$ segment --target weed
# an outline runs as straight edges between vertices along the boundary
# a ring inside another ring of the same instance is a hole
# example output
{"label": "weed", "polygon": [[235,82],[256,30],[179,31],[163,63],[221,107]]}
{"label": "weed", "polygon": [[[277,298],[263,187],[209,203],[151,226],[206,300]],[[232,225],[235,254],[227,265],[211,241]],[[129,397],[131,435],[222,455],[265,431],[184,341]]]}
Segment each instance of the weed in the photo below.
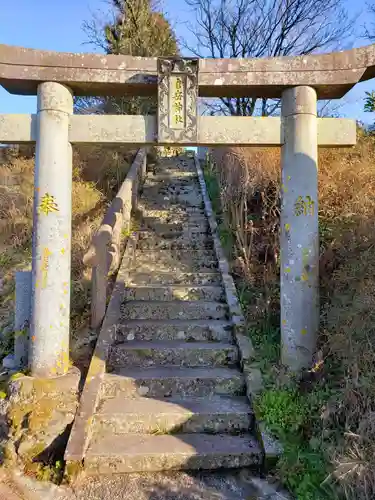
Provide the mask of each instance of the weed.
{"label": "weed", "polygon": [[[64,463],[62,460],[58,460],[52,465],[46,465],[39,463],[36,464],[34,472],[36,477],[39,481],[43,481],[47,482],[48,481],[56,484],[60,484],[62,480],[64,471]],[[31,469],[34,470],[33,466]]]}
{"label": "weed", "polygon": [[304,415],[305,409],[294,389],[270,389],[263,392],[257,403],[260,416],[267,422],[271,430],[280,434],[287,434],[288,432],[299,433],[304,421]]}
{"label": "weed", "polygon": [[301,444],[297,445],[290,442],[285,443],[283,456],[280,460],[278,466],[279,472],[285,483],[295,494],[299,500],[330,500],[333,498],[337,498],[330,487],[325,485],[326,471],[327,464],[321,451],[303,447]]}
{"label": "weed", "polygon": [[167,422],[163,422],[165,423],[155,423],[153,428],[151,432],[152,435],[165,435],[174,433],[178,432],[178,431],[181,426],[170,427]]}
{"label": "weed", "polygon": [[7,327],[3,332],[0,338],[0,357],[2,358],[13,352],[14,340],[14,332],[11,328]]}
{"label": "weed", "polygon": [[0,253],[0,267],[4,270],[12,266],[14,260],[12,256],[9,252],[5,251]]}

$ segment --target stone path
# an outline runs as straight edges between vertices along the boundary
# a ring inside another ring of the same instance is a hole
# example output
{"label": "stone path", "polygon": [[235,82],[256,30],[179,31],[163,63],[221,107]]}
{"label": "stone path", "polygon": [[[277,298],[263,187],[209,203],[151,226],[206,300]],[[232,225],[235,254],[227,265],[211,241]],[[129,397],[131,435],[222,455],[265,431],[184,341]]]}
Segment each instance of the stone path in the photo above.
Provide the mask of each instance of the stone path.
{"label": "stone path", "polygon": [[139,207],[142,217],[142,227],[133,238],[134,253],[126,252],[117,279],[117,287],[112,297],[92,361],[66,455],[68,461],[83,461],[85,471],[90,474],[104,474],[165,471],[172,470],[210,470],[249,467],[257,468],[263,458],[261,448],[253,433],[254,415],[246,393],[245,379],[239,365],[239,351],[233,336],[232,314],[226,296],[219,264],[201,187],[202,179],[198,175],[194,159],[165,158],[156,171],[148,173]]}
{"label": "stone path", "polygon": [[281,491],[273,481],[268,482],[251,475],[246,469],[241,471],[201,472],[164,472],[119,474],[108,476],[97,476],[85,477],[72,486],[58,486],[45,482],[40,482],[17,471],[4,474],[0,473],[0,500],[291,500],[287,494]]}
{"label": "stone path", "polygon": [[148,174],[139,208],[142,214],[143,223],[132,265],[127,274],[119,324],[116,329],[116,336],[109,350],[99,403],[94,418],[92,437],[84,458],[85,470],[94,473],[112,473],[245,467],[259,464],[262,452],[252,433],[253,413],[246,395],[244,380],[239,368],[239,353],[232,337],[232,327],[202,196],[194,161],[190,159],[182,160],[173,158],[164,160],[156,172]]}

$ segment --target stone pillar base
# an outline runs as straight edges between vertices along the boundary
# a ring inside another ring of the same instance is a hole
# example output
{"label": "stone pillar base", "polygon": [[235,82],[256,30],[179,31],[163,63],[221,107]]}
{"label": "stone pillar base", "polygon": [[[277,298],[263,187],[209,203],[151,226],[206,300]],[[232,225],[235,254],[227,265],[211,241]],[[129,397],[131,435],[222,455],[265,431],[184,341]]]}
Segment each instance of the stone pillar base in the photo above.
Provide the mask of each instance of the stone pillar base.
{"label": "stone pillar base", "polygon": [[80,378],[80,371],[72,367],[65,375],[48,378],[36,378],[24,375],[20,373],[13,375],[8,385],[9,404],[8,413],[10,446],[12,442],[18,458],[25,464],[40,460],[45,460],[52,456],[62,455],[68,438],[69,428],[74,419],[78,403],[78,389]]}

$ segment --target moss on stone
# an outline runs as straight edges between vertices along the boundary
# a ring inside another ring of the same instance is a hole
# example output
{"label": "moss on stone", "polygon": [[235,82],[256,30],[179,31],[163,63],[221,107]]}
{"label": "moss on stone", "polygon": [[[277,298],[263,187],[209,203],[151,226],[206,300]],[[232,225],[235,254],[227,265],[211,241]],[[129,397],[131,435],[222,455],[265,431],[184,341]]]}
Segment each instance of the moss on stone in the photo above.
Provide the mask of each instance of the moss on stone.
{"label": "moss on stone", "polygon": [[37,442],[21,454],[25,463],[28,464],[32,463],[34,459],[38,456],[44,451],[46,447],[44,442]]}
{"label": "moss on stone", "polygon": [[104,364],[103,360],[98,357],[98,356],[94,354],[90,363],[90,366],[88,375],[91,377],[95,376],[99,374],[103,371],[103,364]]}
{"label": "moss on stone", "polygon": [[44,397],[35,403],[31,402],[20,403],[11,405],[8,415],[11,423],[11,430],[13,435],[15,435],[20,431],[26,417],[28,421],[28,429],[32,431],[40,430],[48,426],[56,406],[56,401],[51,398]]}
{"label": "moss on stone", "polygon": [[16,435],[20,431],[26,415],[30,414],[34,406],[30,403],[26,403],[22,404],[20,403],[18,404],[12,404],[9,410],[8,415],[10,423],[11,430],[13,435]]}
{"label": "moss on stone", "polygon": [[41,379],[35,378],[33,381],[33,392],[36,398],[37,399],[42,398],[42,397],[52,393],[55,393],[58,389],[57,381],[52,378],[51,379],[39,378]]}
{"label": "moss on stone", "polygon": [[68,483],[68,484],[74,481],[83,470],[83,463],[80,461],[68,461],[65,466],[64,477],[64,482]]}
{"label": "moss on stone", "polygon": [[39,400],[35,408],[31,413],[28,420],[28,428],[32,431],[40,430],[44,428],[48,425],[51,420],[54,411],[56,406],[56,402],[52,399],[44,398]]}

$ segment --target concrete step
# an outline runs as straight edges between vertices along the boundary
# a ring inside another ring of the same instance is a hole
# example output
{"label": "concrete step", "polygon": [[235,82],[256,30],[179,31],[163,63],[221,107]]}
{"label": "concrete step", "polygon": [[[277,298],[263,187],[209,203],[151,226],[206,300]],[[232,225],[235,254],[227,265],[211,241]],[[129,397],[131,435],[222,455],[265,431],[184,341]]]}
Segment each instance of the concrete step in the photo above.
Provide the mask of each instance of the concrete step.
{"label": "concrete step", "polygon": [[144,188],[143,193],[144,197],[148,199],[152,199],[157,202],[169,201],[169,203],[174,204],[178,204],[183,207],[203,207],[203,199],[198,187],[192,190],[186,190],[182,191],[170,190],[156,186],[152,186],[154,187]]}
{"label": "concrete step", "polygon": [[173,168],[171,169],[155,170],[149,173],[146,178],[146,182],[151,183],[154,181],[165,182],[181,181],[185,182],[189,185],[193,182],[198,180],[197,172],[192,170],[193,169],[184,170],[180,168]]}
{"label": "concrete step", "polygon": [[202,209],[200,213],[196,212],[187,212],[187,210],[173,210],[169,208],[162,210],[160,208],[158,209],[143,208],[140,212],[146,220],[148,219],[156,221],[163,222],[196,223],[194,224],[207,222],[207,217]]}
{"label": "concrete step", "polygon": [[216,301],[225,302],[225,296],[224,289],[220,286],[202,286],[196,287],[192,286],[176,285],[158,286],[152,285],[150,286],[141,286],[129,287],[125,289],[124,297],[126,301],[135,300],[143,300],[148,301],[152,300],[163,301],[170,301],[174,300],[181,301],[190,301],[197,300]]}
{"label": "concrete step", "polygon": [[194,223],[168,222],[163,222],[159,220],[155,220],[151,218],[144,218],[142,227],[151,229],[157,234],[161,236],[176,235],[181,234],[192,234],[196,233],[201,234],[209,234],[209,225],[206,219],[199,223]]}
{"label": "concrete step", "polygon": [[134,286],[159,285],[175,285],[198,286],[204,285],[217,286],[221,285],[221,274],[217,272],[203,273],[194,273],[190,272],[184,273],[173,271],[158,271],[151,274],[150,273],[149,267],[145,266],[132,271],[126,283],[128,287]]}
{"label": "concrete step", "polygon": [[194,319],[228,319],[228,309],[227,305],[219,302],[193,301],[172,301],[168,302],[160,301],[132,301],[123,303],[121,307],[121,321],[129,319],[179,319],[183,320]]}
{"label": "concrete step", "polygon": [[205,261],[212,262],[217,262],[216,252],[212,249],[200,248],[198,247],[192,251],[193,250],[168,249],[164,250],[160,249],[154,250],[141,250],[137,249],[135,253],[135,260],[140,260],[142,261],[147,260],[151,262],[176,262],[189,263],[193,260],[194,261],[203,260],[202,265]]}
{"label": "concrete step", "polygon": [[142,222],[143,227],[149,228],[163,233],[167,231],[170,232],[177,231],[181,231],[187,228],[194,230],[198,229],[207,231],[208,227],[209,227],[207,218],[204,216],[195,217],[187,216],[172,216],[164,219],[160,217],[154,217],[143,213]]}
{"label": "concrete step", "polygon": [[148,248],[183,248],[186,246],[187,249],[194,248],[198,248],[202,249],[207,248],[213,248],[213,240],[211,235],[206,233],[197,233],[195,238],[184,238],[181,232],[175,235],[170,233],[165,237],[162,235],[158,235],[148,230],[143,230],[139,232],[138,249]]}
{"label": "concrete step", "polygon": [[189,188],[194,187],[198,188],[199,182],[197,175],[193,173],[189,173],[185,176],[182,172],[178,172],[172,173],[171,172],[165,175],[155,174],[149,176],[146,180],[146,187],[161,186],[163,187],[167,186],[175,189],[188,187]]}
{"label": "concrete step", "polygon": [[205,342],[209,341],[218,342],[222,341],[229,343],[233,343],[232,332],[232,326],[229,321],[215,320],[189,320],[185,321],[177,320],[130,320],[123,324],[117,325],[116,332],[116,337],[117,341],[131,341],[135,340],[142,341],[149,341],[184,340],[188,342]]}
{"label": "concrete step", "polygon": [[146,178],[146,182],[151,183],[156,180],[160,182],[171,182],[173,178],[184,181],[185,179],[190,184],[193,182],[197,182],[198,179],[196,170],[189,169],[185,170],[181,168],[176,169],[158,170],[154,170],[148,174]]}
{"label": "concrete step", "polygon": [[191,183],[180,180],[176,182],[170,181],[161,181],[157,179],[151,179],[143,188],[144,197],[147,199],[150,199],[158,201],[157,196],[169,197],[170,202],[173,198],[178,199],[181,195],[182,197],[189,196],[195,199],[198,197],[201,199],[200,187],[198,181]]}
{"label": "concrete step", "polygon": [[148,179],[152,179],[169,180],[170,178],[174,179],[178,179],[187,180],[190,184],[191,180],[198,179],[197,173],[195,169],[175,168],[165,169],[155,170],[155,173],[149,176]]}
{"label": "concrete step", "polygon": [[147,210],[141,212],[146,226],[148,222],[173,223],[197,225],[207,224],[208,221],[205,214],[197,214],[175,213],[167,210],[168,213],[164,215],[152,215],[157,211],[145,211]]}
{"label": "concrete step", "polygon": [[197,433],[201,432],[213,434],[221,433],[238,434],[242,432],[247,432],[251,429],[253,422],[253,413],[246,397],[228,397],[216,396],[209,398],[164,399],[160,400],[149,398],[141,398],[124,399],[123,394],[114,398],[103,400],[95,416],[95,432],[101,434],[108,432],[119,434],[129,433],[152,434]]}
{"label": "concrete step", "polygon": [[171,206],[167,202],[167,200],[163,200],[165,203],[160,204],[152,201],[153,200],[144,200],[144,202],[138,202],[138,210],[150,217],[155,217],[159,218],[163,220],[175,217],[201,218],[205,218],[206,216],[204,208],[196,207],[189,207]]}
{"label": "concrete step", "polygon": [[243,375],[239,370],[228,368],[184,368],[178,367],[134,368],[124,367],[116,369],[116,373],[106,373],[103,380],[101,389],[102,397],[111,398],[120,393],[127,397],[144,396],[153,398],[176,397],[183,398],[191,396],[200,397],[206,397],[214,395],[245,395],[245,383]]}
{"label": "concrete step", "polygon": [[190,238],[181,239],[183,238],[170,239],[166,239],[158,237],[139,239],[137,247],[140,250],[181,250],[192,251],[196,249],[207,250],[212,250],[214,245],[213,244],[213,240],[211,236],[207,235],[206,239],[200,240],[193,240]]}
{"label": "concrete step", "polygon": [[167,188],[177,190],[182,188],[186,190],[200,190],[199,180],[197,176],[194,175],[189,178],[185,178],[178,174],[174,176],[170,175],[164,176],[164,177],[157,174],[147,177],[145,185],[146,189],[161,188]]}
{"label": "concrete step", "polygon": [[170,193],[165,194],[154,192],[152,196],[145,197],[150,203],[150,207],[157,207],[158,209],[175,210],[182,211],[187,213],[191,213],[199,211],[200,213],[205,214],[205,206],[202,197],[198,200],[196,204],[192,204],[188,205],[179,203],[179,202],[174,195],[172,197]]}
{"label": "concrete step", "polygon": [[262,454],[256,439],[251,435],[234,436],[223,434],[210,435],[206,434],[149,435],[145,434],[134,434],[119,436],[110,433],[102,435],[97,435],[88,448],[85,458],[85,470],[90,473],[121,473],[145,471],[180,470],[251,467],[260,463]]}
{"label": "concrete step", "polygon": [[93,500],[135,500],[261,500],[290,500],[290,496],[276,492],[277,488],[270,481],[258,477],[257,470],[252,471],[248,469],[215,470],[142,472],[123,474],[113,474],[104,478],[94,475],[85,477],[85,479],[74,486],[77,500],[89,499]]}
{"label": "concrete step", "polygon": [[164,201],[171,201],[177,197],[182,195],[184,196],[188,195],[194,197],[199,197],[200,201],[203,201],[198,180],[190,185],[179,181],[178,183],[168,182],[162,182],[155,179],[151,179],[143,187],[144,198],[155,202]]}
{"label": "concrete step", "polygon": [[173,250],[159,250],[155,251],[149,250],[137,250],[134,257],[132,269],[147,268],[151,272],[169,271],[178,272],[210,272],[218,268],[217,258],[213,251],[202,252],[197,249],[193,251]]}
{"label": "concrete step", "polygon": [[228,366],[234,366],[238,361],[238,348],[232,344],[218,343],[185,342],[181,341],[157,341],[153,342],[133,341],[129,341],[122,344],[111,345],[108,360],[109,369],[124,366],[142,367],[145,368],[155,366],[207,367]]}
{"label": "concrete step", "polygon": [[[218,273],[218,265],[214,262],[209,263],[205,266],[193,265],[195,263],[187,264],[176,262],[148,262],[147,261],[137,263],[134,258],[132,265],[129,269],[131,279],[140,274],[148,274],[152,280],[158,275],[169,275],[178,277],[182,275],[201,274],[205,274]],[[165,284],[175,284],[174,280],[168,282]]]}

